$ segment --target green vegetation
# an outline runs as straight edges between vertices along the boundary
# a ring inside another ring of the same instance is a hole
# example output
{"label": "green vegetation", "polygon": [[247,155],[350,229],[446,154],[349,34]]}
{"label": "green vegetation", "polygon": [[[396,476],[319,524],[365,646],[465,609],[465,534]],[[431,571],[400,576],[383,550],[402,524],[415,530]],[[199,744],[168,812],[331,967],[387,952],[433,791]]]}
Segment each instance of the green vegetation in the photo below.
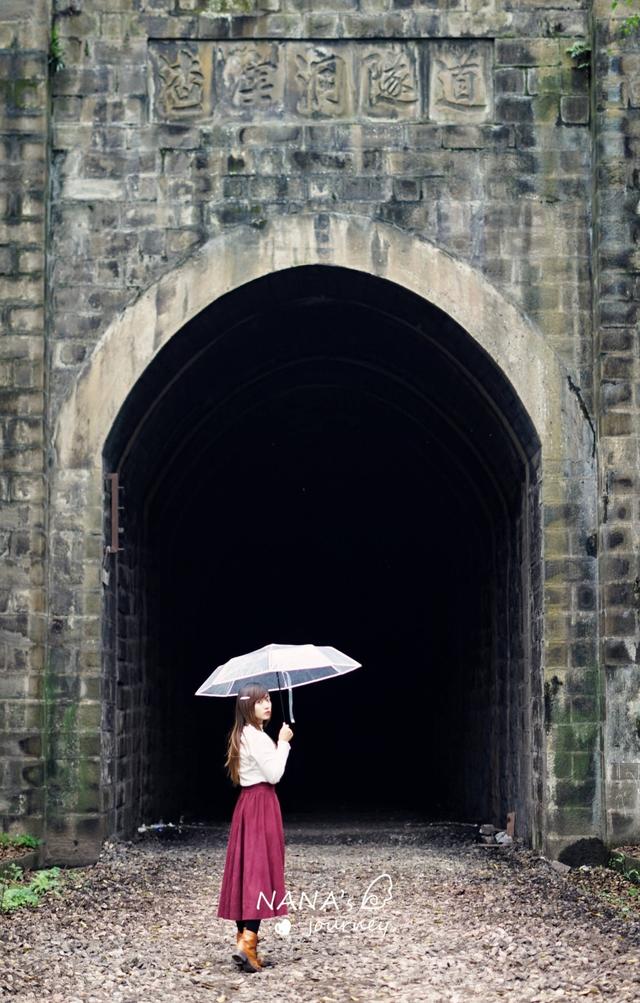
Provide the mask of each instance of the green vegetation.
{"label": "green vegetation", "polygon": [[[3,864],[0,859],[0,913],[5,913],[24,906],[37,906],[42,896],[49,891],[54,891],[58,894],[60,868],[56,867],[49,869],[25,873],[24,869],[13,861]],[[18,853],[35,849],[43,840],[25,833],[13,835],[0,832],[0,848],[14,848]]]}
{"label": "green vegetation", "polygon": [[200,13],[216,14],[247,14],[252,12],[255,8],[255,0],[203,0],[199,10]]}
{"label": "green vegetation", "polygon": [[0,846],[14,846],[18,848],[28,848],[35,849],[42,841],[36,837],[26,834],[11,835],[6,833],[0,833]]}
{"label": "green vegetation", "polygon": [[625,855],[617,852],[613,852],[608,861],[608,866],[620,873],[629,880],[632,884],[640,886],[640,870],[635,867],[629,867]]}
{"label": "green vegetation", "polygon": [[61,882],[57,879],[61,869],[57,866],[47,870],[36,871],[29,881],[25,881],[23,869],[13,863],[0,877],[0,912],[8,912],[24,906],[38,906],[41,896],[50,891],[60,895],[59,889]]}
{"label": "green vegetation", "polygon": [[[623,36],[629,36],[640,28],[640,12],[626,16],[621,23],[621,32]],[[639,0],[612,0],[611,6],[611,10],[614,11],[621,6],[625,6],[629,8],[638,7]]]}
{"label": "green vegetation", "polygon": [[51,34],[49,53],[49,65],[52,72],[57,72],[63,69],[65,65],[64,58],[64,54],[57,26],[53,23]]}
{"label": "green vegetation", "polygon": [[581,69],[585,69],[590,67],[591,55],[591,45],[587,42],[581,41],[577,41],[570,47],[566,48],[566,53],[570,55],[576,62],[576,68]]}

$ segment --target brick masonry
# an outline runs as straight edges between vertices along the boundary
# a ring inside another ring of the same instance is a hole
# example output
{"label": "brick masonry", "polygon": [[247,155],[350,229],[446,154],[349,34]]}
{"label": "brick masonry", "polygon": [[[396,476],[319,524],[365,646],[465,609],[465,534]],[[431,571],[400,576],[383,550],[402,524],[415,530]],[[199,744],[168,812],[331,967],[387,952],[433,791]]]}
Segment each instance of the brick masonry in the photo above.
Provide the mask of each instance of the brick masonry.
{"label": "brick masonry", "polygon": [[640,821],[640,502],[638,301],[640,296],[640,261],[637,250],[640,179],[637,162],[640,122],[640,35],[622,36],[618,21],[609,20],[606,5],[600,4],[594,27],[596,46],[595,79],[593,102],[596,119],[594,158],[595,185],[594,202],[596,256],[594,262],[595,310],[594,325],[597,364],[594,371],[597,400],[597,422],[600,456],[599,485],[601,500],[599,538],[602,689],[605,715],[606,811],[609,830],[623,839],[638,840]]}
{"label": "brick masonry", "polygon": [[[568,394],[579,405],[598,465],[597,499],[590,486],[590,461],[543,460],[544,622],[544,747],[535,750],[543,844],[552,855],[583,836],[613,843],[639,837],[640,705],[638,699],[638,536],[637,201],[638,42],[621,39],[607,3],[459,0],[443,3],[407,0],[79,0],[31,5],[29,22],[19,0],[10,0],[0,15],[0,59],[3,65],[0,278],[2,321],[3,434],[0,725],[0,806],[7,829],[29,826],[47,834],[50,858],[90,859],[114,807],[114,795],[104,763],[127,709],[116,707],[112,681],[103,673],[103,621],[114,624],[117,602],[103,610],[100,574],[102,539],[95,520],[83,531],[82,516],[102,510],[102,500],[83,471],[59,471],[56,492],[47,491],[57,460],[53,447],[55,422],[103,334],[124,309],[214,238],[238,232],[258,233],[276,219],[307,213],[364,216],[425,240],[472,267],[532,322],[566,369],[567,385],[548,392]],[[592,38],[594,70],[578,69],[566,48]],[[66,68],[47,72],[51,24],[59,32]],[[134,740],[122,723],[121,747]],[[123,561],[121,582],[134,573]]]}
{"label": "brick masonry", "polygon": [[0,382],[2,404],[0,408],[0,514],[1,567],[0,604],[0,813],[7,819],[33,818],[32,828],[40,830],[44,811],[44,744],[42,682],[45,627],[45,504],[46,490],[44,422],[45,378],[45,263],[49,120],[48,65],[50,10],[45,0],[35,0],[25,17],[25,5],[8,0],[0,12]]}

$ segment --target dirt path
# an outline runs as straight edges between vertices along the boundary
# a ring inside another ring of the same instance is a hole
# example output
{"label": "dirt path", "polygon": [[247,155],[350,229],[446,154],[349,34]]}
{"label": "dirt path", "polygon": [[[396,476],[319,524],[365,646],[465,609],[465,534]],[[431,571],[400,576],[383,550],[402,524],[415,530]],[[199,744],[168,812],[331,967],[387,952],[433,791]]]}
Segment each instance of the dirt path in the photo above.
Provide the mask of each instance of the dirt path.
{"label": "dirt path", "polygon": [[391,824],[375,833],[352,826],[328,830],[289,826],[285,817],[287,889],[291,897],[289,934],[277,933],[273,919],[262,922],[260,949],[275,965],[258,974],[238,973],[229,955],[236,925],[215,917],[228,828],[190,832],[188,838],[170,842],[153,839],[131,844],[106,843],[97,865],[65,872],[71,877],[61,897],[46,896],[39,908],[0,916],[0,997],[25,1003],[51,1001],[62,1003],[204,1003],[300,1001],[319,1003],[367,1003],[431,1001],[517,1000],[521,1003],[607,999],[622,1003],[640,998],[640,911],[627,917],[523,847],[484,849],[473,841],[473,829],[451,825]]}

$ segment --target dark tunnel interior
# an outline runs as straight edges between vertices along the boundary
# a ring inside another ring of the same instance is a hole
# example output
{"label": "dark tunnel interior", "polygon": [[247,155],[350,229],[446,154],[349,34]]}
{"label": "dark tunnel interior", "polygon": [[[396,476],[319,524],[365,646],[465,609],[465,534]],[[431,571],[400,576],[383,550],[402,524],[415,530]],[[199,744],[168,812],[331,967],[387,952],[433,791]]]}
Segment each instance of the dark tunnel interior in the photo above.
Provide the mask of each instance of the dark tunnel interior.
{"label": "dark tunnel interior", "polygon": [[[124,832],[143,821],[229,818],[237,793],[224,773],[226,738],[233,716],[234,700],[196,697],[195,691],[218,664],[270,642],[333,644],[363,664],[343,677],[293,689],[293,748],[278,793],[283,812],[405,812],[425,817],[487,821],[517,802],[521,813],[531,812],[536,657],[537,437],[510,384],[484,351],[440,309],[386,281],[339,268],[316,266],[281,271],[229,294],[196,317],[160,351],[126,401],[105,447],[105,471],[119,471],[123,552],[105,598],[104,637],[106,692],[111,695],[112,770],[116,788],[115,829]],[[269,732],[276,738],[283,712],[277,690]]]}

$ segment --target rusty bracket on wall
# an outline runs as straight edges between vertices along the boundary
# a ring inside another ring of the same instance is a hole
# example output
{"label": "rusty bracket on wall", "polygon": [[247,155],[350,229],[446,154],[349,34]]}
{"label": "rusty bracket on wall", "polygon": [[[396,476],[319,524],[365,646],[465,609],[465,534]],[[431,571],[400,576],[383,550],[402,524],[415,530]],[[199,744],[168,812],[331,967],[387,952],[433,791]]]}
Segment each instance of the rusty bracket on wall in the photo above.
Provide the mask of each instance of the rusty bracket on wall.
{"label": "rusty bracket on wall", "polygon": [[123,533],[123,528],[119,524],[119,512],[122,507],[119,504],[120,491],[124,490],[119,484],[119,474],[116,472],[107,474],[107,478],[110,482],[111,488],[111,543],[105,547],[105,555],[121,552],[124,548],[120,547],[120,534]]}

